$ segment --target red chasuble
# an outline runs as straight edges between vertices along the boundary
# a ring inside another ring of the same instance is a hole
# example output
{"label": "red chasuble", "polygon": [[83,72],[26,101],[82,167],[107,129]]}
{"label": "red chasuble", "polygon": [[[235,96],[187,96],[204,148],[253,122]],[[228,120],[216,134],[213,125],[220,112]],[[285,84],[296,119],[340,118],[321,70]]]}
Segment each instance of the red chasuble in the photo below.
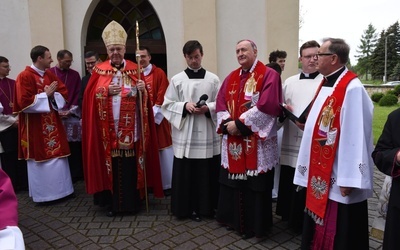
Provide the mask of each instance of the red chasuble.
{"label": "red chasuble", "polygon": [[16,80],[13,111],[19,114],[19,158],[26,159],[32,159],[36,161],[44,161],[56,158],[65,157],[70,154],[67,138],[62,122],[57,111],[53,109],[50,103],[50,113],[25,113],[22,111],[33,105],[37,94],[44,92],[44,88],[49,85],[54,81],[58,81],[58,86],[56,92],[59,92],[66,100],[68,95],[66,86],[52,73],[47,69],[43,77],[38,74],[35,70],[28,66],[24,71],[19,74]]}
{"label": "red chasuble", "polygon": [[[146,91],[142,96],[142,103],[139,103],[138,95],[132,96],[123,91],[121,97],[120,115],[118,137],[115,132],[114,125],[112,102],[112,96],[108,96],[108,87],[112,80],[113,76],[117,73],[117,69],[112,67],[109,60],[95,66],[85,91],[82,107],[82,136],[83,158],[86,187],[87,192],[91,194],[105,190],[113,190],[111,157],[116,156],[131,156],[135,155],[137,160],[138,184],[137,188],[143,191],[145,183],[144,174],[144,165],[146,169],[147,186],[153,188],[154,197],[163,197],[158,149],[156,137],[155,127],[151,103]],[[124,68],[120,70],[125,82],[135,85],[137,80],[137,65],[130,61],[126,60]],[[144,134],[145,148],[143,148],[141,133],[138,141],[133,141],[134,130],[135,126],[141,128],[140,119],[135,119],[136,109],[140,109],[143,115]]]}
{"label": "red chasuble", "polygon": [[[147,88],[149,93],[149,97],[153,106],[156,105],[161,107],[163,103],[166,90],[168,88],[169,84],[168,80],[165,74],[161,68],[157,68],[153,63],[152,69],[149,75],[145,76],[145,80]],[[171,130],[171,126],[169,122],[164,118],[158,126],[156,123],[156,128],[159,147],[160,150],[172,146]]]}
{"label": "red chasuble", "polygon": [[346,89],[348,85],[356,76],[353,72],[348,71],[339,82],[335,88],[331,96],[327,97],[321,109],[314,127],[311,148],[310,170],[308,178],[306,205],[306,209],[317,224],[322,225],[326,210],[329,194],[329,190],[331,182],[331,176],[338,143],[340,135],[340,113],[345,96]]}

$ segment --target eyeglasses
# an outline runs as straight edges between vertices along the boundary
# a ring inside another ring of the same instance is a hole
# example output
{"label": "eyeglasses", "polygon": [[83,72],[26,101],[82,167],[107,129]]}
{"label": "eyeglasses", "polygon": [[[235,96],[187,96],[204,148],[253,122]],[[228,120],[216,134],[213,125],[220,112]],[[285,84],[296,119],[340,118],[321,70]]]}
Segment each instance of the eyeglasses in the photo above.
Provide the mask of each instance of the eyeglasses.
{"label": "eyeglasses", "polygon": [[86,65],[92,65],[96,64],[97,61],[92,61],[94,62],[85,62]]}
{"label": "eyeglasses", "polygon": [[327,56],[334,55],[334,53],[318,53],[314,55],[314,58],[318,59],[319,56]]}

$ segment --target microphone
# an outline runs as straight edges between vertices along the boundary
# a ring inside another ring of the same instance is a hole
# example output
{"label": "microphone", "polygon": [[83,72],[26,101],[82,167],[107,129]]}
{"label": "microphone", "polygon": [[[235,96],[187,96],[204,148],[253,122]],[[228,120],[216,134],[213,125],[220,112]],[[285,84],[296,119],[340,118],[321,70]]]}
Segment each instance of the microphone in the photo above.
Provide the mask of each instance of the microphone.
{"label": "microphone", "polygon": [[208,100],[208,96],[207,94],[203,94],[200,98],[198,102],[196,104],[196,108],[199,108],[205,105],[206,103],[207,98]]}

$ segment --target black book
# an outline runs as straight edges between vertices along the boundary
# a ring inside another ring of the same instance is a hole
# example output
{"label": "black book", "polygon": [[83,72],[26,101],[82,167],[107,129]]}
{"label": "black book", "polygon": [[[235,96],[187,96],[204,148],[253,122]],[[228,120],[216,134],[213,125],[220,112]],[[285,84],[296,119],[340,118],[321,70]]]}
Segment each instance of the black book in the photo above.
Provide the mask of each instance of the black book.
{"label": "black book", "polygon": [[285,117],[289,118],[291,121],[295,123],[297,120],[300,123],[304,124],[308,115],[312,103],[310,103],[305,109],[299,117],[298,117],[292,113],[292,112],[285,108],[283,104],[280,104],[281,107],[284,113]]}

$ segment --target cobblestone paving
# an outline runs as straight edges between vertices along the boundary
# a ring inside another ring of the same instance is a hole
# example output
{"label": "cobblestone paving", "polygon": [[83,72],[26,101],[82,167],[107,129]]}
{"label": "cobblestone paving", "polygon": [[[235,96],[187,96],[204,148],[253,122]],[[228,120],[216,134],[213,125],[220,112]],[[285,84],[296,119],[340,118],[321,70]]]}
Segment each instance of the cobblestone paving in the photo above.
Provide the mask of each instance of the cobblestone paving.
{"label": "cobblestone paving", "polygon": [[[154,199],[149,196],[149,213],[146,213],[145,208],[138,215],[120,215],[113,218],[106,217],[104,209],[93,205],[92,196],[85,194],[84,183],[80,181],[75,184],[75,191],[76,197],[50,206],[37,206],[28,196],[28,192],[18,192],[20,227],[24,235],[25,244],[27,249],[153,249],[265,249],[298,249],[300,245],[301,235],[297,235],[288,228],[287,223],[281,221],[279,217],[274,215],[274,225],[266,238],[261,240],[254,238],[243,241],[239,235],[220,226],[212,219],[205,219],[200,223],[189,220],[178,220],[170,214],[170,198]],[[369,200],[369,224],[371,224],[376,215],[377,198],[380,192],[385,175],[375,170],[374,183],[374,197]],[[381,249],[382,242],[377,239],[370,237],[370,249]]]}

